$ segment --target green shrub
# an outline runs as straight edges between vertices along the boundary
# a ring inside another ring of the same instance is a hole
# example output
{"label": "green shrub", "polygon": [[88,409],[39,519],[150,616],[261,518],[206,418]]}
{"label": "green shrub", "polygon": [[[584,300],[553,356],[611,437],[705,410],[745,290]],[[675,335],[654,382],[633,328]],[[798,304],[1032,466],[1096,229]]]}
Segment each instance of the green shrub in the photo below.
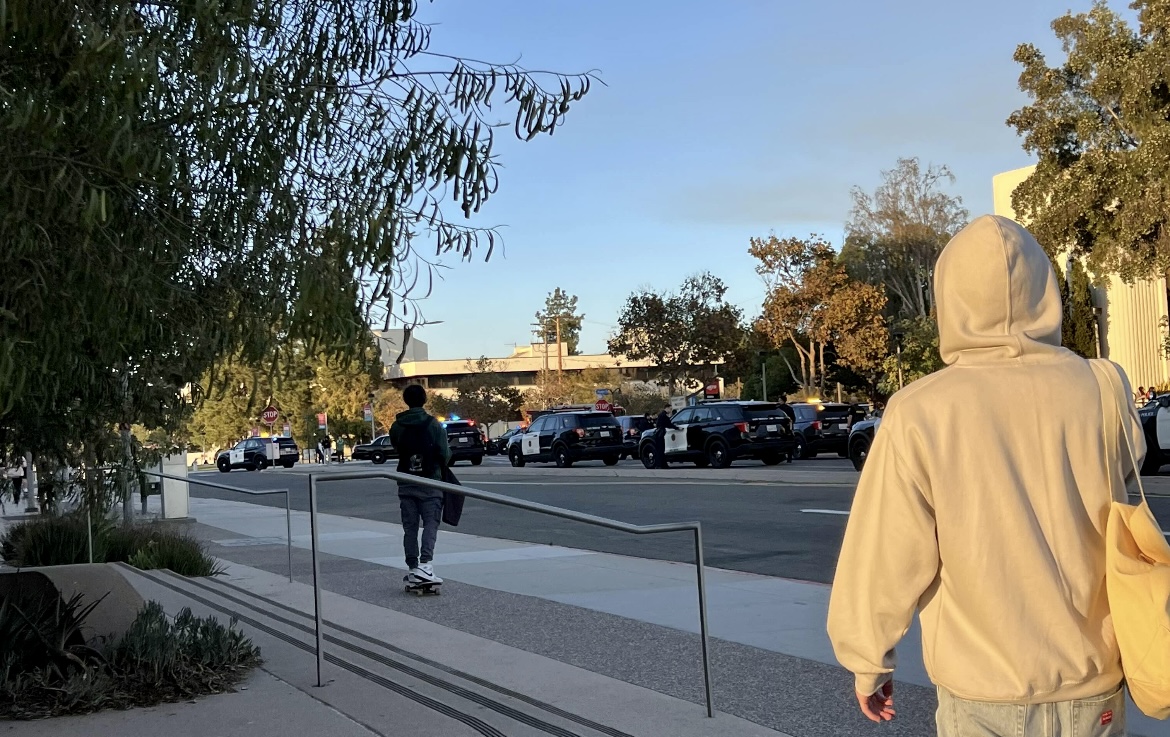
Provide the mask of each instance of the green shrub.
{"label": "green shrub", "polygon": [[172,533],[160,535],[149,540],[132,555],[127,562],[140,570],[167,569],[184,576],[201,577],[221,575],[224,571],[221,565],[212,557],[206,553],[201,542],[189,537]]}
{"label": "green shrub", "polygon": [[[144,570],[165,568],[184,576],[210,576],[222,574],[223,569],[205,550],[203,543],[165,526],[157,525],[117,526],[105,519],[92,521],[94,562],[125,562]],[[11,565],[21,567],[61,565],[89,562],[86,518],[78,514],[58,517],[44,517],[14,525],[0,540],[0,555]]]}
{"label": "green shrub", "polygon": [[[228,691],[260,663],[260,651],[232,623],[225,627],[213,618],[195,617],[188,608],[181,611],[172,624],[159,604],[149,601],[124,637],[99,651],[83,646],[78,630],[92,607],[80,607],[80,601],[27,604],[8,597],[0,603],[0,637],[13,637],[17,647],[7,649],[0,665],[0,717],[26,719],[87,713],[103,709],[150,705]],[[54,647],[46,647],[45,643],[69,642],[71,658],[61,659]]]}
{"label": "green shrub", "polygon": [[[75,515],[45,517],[20,523],[9,529],[0,542],[0,553],[9,564],[20,567],[78,564],[89,562],[89,537],[85,518]],[[101,533],[95,529],[94,540],[94,561],[100,561],[103,554]]]}

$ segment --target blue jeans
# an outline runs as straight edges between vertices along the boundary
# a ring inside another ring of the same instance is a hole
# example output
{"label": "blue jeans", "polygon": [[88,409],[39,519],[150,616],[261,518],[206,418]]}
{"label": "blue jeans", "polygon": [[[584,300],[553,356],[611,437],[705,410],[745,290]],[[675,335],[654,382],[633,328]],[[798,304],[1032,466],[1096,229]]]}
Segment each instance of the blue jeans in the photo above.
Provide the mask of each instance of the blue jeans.
{"label": "blue jeans", "polygon": [[[434,548],[442,513],[442,499],[400,495],[400,504],[404,537],[404,550],[406,563],[409,568],[416,568],[420,563],[429,563],[433,558]],[[422,538],[421,553],[419,547],[419,533],[420,520],[422,525]]]}
{"label": "blue jeans", "polygon": [[939,704],[936,719],[939,737],[1124,737],[1126,733],[1126,690],[1122,687],[1115,691],[1088,699],[1029,705],[970,701],[958,698],[945,689],[938,688]]}

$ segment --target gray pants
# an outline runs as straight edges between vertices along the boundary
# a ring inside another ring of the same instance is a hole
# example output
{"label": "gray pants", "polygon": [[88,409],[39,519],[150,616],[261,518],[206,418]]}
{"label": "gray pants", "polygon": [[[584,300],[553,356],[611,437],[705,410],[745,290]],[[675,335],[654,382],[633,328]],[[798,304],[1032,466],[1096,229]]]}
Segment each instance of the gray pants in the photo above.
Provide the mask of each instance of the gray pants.
{"label": "gray pants", "polygon": [[[404,550],[406,563],[409,568],[414,568],[421,563],[429,563],[433,558],[434,549],[442,513],[442,497],[423,497],[399,494],[402,522],[404,533]],[[419,532],[420,520],[422,525],[422,536],[421,553],[419,547]]]}
{"label": "gray pants", "polygon": [[1124,737],[1126,733],[1126,697],[1124,688],[1096,697],[1080,700],[1028,705],[970,701],[958,698],[941,687],[938,691],[939,705],[936,718],[939,737]]}

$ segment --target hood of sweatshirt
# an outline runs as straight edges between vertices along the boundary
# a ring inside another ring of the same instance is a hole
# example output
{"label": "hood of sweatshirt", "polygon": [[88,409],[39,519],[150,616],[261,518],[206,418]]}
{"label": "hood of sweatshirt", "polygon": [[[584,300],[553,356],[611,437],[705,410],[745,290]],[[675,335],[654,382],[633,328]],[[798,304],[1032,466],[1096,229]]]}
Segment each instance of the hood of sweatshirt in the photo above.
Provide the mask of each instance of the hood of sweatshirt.
{"label": "hood of sweatshirt", "polygon": [[430,421],[431,417],[424,408],[412,408],[397,414],[396,418],[396,422],[406,426],[421,425]]}
{"label": "hood of sweatshirt", "polygon": [[976,219],[959,232],[942,251],[935,268],[934,288],[939,328],[941,358],[948,364],[1011,360],[1061,351],[1062,308],[1057,280],[1048,256],[1030,233],[1016,222],[1004,217],[988,215]]}

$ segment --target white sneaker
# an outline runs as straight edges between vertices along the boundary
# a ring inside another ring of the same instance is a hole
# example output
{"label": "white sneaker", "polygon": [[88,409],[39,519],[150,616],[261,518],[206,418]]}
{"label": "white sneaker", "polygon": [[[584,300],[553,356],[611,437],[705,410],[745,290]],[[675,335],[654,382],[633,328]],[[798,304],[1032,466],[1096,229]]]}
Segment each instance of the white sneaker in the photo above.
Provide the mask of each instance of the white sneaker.
{"label": "white sneaker", "polygon": [[411,572],[419,581],[430,583],[442,583],[442,579],[435,575],[433,571],[433,566],[429,563],[423,563]]}

